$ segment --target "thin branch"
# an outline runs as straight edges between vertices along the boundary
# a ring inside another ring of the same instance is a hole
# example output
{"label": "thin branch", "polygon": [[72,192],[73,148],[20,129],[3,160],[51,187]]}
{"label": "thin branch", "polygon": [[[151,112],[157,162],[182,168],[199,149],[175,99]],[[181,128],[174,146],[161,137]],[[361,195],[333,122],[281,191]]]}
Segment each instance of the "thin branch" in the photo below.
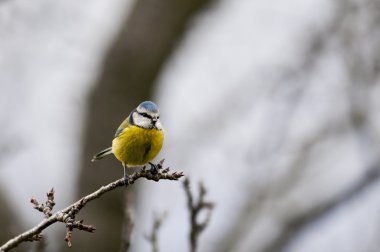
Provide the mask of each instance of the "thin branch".
{"label": "thin branch", "polygon": [[[182,172],[175,172],[169,173],[168,168],[162,171],[158,170],[153,173],[149,170],[144,168],[128,176],[128,184],[125,184],[124,178],[119,179],[105,186],[103,186],[96,191],[86,196],[67,207],[53,214],[52,214],[37,225],[21,234],[18,235],[8,241],[0,247],[1,252],[9,251],[11,249],[26,241],[41,239],[41,232],[46,228],[56,222],[62,222],[66,224],[67,231],[65,239],[69,246],[71,245],[71,237],[73,228],[90,232],[95,231],[95,227],[90,225],[84,225],[82,220],[80,221],[75,221],[75,215],[89,202],[99,197],[108,192],[120,187],[131,186],[137,179],[143,178],[154,181],[165,180],[177,180],[184,175]],[[39,203],[34,199],[32,202],[35,208],[40,211]],[[162,161],[157,165],[162,167]],[[46,208],[42,208],[42,212],[46,214],[44,210]]]}
{"label": "thin branch", "polygon": [[[188,202],[188,208],[190,212],[190,219],[191,225],[190,238],[191,252],[196,252],[198,245],[198,239],[201,232],[205,230],[211,218],[212,211],[214,207],[214,202],[206,201],[205,198],[207,191],[204,186],[203,183],[199,183],[199,192],[198,201],[194,204],[194,199],[190,189],[190,181],[186,178],[184,182],[184,186]],[[199,213],[203,210],[207,210],[207,215],[203,222],[198,222],[197,220]]]}
{"label": "thin branch", "polygon": [[164,212],[164,213],[158,216],[157,214],[154,214],[154,220],[151,233],[150,235],[145,235],[144,238],[151,244],[153,252],[157,252],[159,251],[158,246],[158,232],[163,222],[167,216],[167,212]]}

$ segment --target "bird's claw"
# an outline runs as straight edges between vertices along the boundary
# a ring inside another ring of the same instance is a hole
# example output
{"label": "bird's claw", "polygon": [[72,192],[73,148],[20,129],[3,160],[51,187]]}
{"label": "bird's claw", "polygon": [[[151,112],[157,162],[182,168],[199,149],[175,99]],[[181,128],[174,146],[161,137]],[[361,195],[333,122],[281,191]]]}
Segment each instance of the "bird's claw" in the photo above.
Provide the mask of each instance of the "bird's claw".
{"label": "bird's claw", "polygon": [[160,169],[162,169],[162,165],[160,163],[158,164],[154,164],[150,162],[149,163],[150,167],[151,165],[150,172],[155,175],[156,174],[158,174]]}
{"label": "bird's claw", "polygon": [[124,177],[124,183],[126,187],[130,184],[129,180],[129,176],[127,175],[125,176]]}

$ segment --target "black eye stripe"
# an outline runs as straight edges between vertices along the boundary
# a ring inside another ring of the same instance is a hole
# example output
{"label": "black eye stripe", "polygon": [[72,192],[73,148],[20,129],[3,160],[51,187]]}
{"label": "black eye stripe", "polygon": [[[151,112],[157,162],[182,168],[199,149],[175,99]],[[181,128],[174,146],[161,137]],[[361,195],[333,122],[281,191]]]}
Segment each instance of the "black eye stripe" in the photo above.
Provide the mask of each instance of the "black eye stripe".
{"label": "black eye stripe", "polygon": [[141,116],[152,119],[152,117],[146,113],[140,113]]}

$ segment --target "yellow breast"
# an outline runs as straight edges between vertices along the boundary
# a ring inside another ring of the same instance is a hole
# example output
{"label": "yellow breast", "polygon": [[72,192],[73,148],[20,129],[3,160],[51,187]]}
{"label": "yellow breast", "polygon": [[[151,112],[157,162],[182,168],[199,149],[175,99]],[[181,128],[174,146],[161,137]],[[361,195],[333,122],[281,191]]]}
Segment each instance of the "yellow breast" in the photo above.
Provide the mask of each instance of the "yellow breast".
{"label": "yellow breast", "polygon": [[112,143],[112,150],[117,159],[123,163],[129,166],[140,166],[145,164],[154,159],[161,149],[163,144],[164,136],[163,130],[151,129],[146,129],[135,126],[129,126],[124,129],[124,131],[115,138]]}

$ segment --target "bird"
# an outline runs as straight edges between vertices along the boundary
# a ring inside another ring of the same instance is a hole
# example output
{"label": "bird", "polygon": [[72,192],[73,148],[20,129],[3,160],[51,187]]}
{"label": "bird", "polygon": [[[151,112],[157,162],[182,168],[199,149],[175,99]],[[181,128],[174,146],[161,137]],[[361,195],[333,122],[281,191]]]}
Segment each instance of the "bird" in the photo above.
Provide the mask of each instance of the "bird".
{"label": "bird", "polygon": [[151,161],[155,158],[162,148],[164,140],[164,130],[161,123],[159,115],[159,110],[157,105],[151,101],[144,101],[137,106],[121,124],[116,131],[112,142],[112,146],[105,149],[94,155],[91,161],[94,162],[107,156],[112,154],[121,162],[124,169],[124,175],[125,183],[128,184],[127,168],[143,166],[149,163],[153,170],[158,168]]}

